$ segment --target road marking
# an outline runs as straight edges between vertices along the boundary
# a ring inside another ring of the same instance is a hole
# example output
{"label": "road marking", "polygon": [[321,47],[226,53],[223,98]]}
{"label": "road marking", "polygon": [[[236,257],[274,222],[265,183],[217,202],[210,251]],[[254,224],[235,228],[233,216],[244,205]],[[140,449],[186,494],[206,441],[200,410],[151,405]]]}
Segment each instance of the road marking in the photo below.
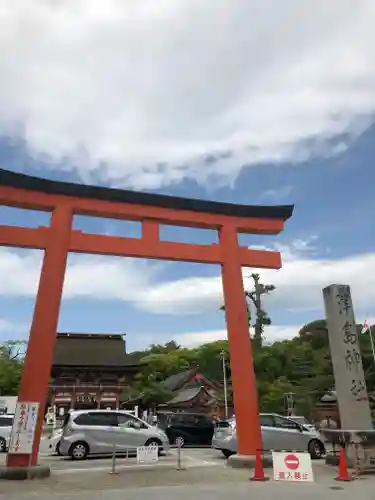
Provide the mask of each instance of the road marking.
{"label": "road marking", "polygon": [[218,465],[218,463],[213,461],[210,461],[202,459],[198,459],[198,458],[187,455],[184,455],[182,459],[180,460],[182,461],[185,459],[187,459],[198,464],[202,464],[200,463],[211,465]]}
{"label": "road marking", "polygon": [[[181,461],[182,463],[184,459],[187,459],[193,462],[195,462],[200,464],[204,464],[212,466],[214,465],[216,466],[221,464],[217,463],[219,462],[207,460],[189,455],[184,452],[185,453],[181,453]],[[171,453],[172,455],[176,456],[178,455],[172,452]]]}

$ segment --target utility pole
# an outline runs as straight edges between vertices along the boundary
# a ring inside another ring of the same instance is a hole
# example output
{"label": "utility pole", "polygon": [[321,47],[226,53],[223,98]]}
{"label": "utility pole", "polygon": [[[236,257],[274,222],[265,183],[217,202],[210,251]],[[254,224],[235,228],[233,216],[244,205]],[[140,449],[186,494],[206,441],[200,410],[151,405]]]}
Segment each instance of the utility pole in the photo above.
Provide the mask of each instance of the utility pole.
{"label": "utility pole", "polygon": [[294,415],[295,409],[295,404],[294,397],[295,393],[290,392],[284,394],[286,411],[287,412],[287,416],[290,417]]}
{"label": "utility pole", "polygon": [[260,278],[259,274],[252,274],[254,282],[255,294],[255,305],[257,313],[256,316],[255,330],[255,334],[254,338],[255,338],[260,347],[262,343],[262,336],[263,332],[262,319],[259,313],[262,309],[261,299],[261,295],[263,290],[263,285],[259,284]]}
{"label": "utility pole", "polygon": [[[256,321],[254,326],[255,332],[253,339],[256,346],[261,347],[262,345],[263,325],[268,325],[272,323],[266,312],[262,308],[262,295],[268,294],[276,289],[274,285],[263,285],[260,281],[260,275],[255,273],[250,275],[254,282],[254,290],[251,292],[245,292],[246,298],[250,298],[256,310]],[[249,311],[249,305],[248,308]]]}
{"label": "utility pole", "polygon": [[228,391],[227,384],[226,365],[226,354],[224,350],[221,351],[222,361],[223,380],[224,390],[224,396],[225,414],[225,418],[228,418]]}

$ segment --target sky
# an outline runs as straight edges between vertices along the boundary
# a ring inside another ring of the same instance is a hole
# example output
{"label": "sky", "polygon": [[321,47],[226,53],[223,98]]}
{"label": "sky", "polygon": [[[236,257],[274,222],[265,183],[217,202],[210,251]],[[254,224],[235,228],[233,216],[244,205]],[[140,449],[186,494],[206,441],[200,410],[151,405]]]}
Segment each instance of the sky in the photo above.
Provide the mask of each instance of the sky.
{"label": "sky", "polygon": [[[283,267],[279,270],[260,270],[262,282],[277,287],[263,302],[274,323],[264,330],[267,342],[294,337],[303,324],[324,317],[322,288],[333,283],[350,284],[357,322],[375,321],[375,197],[375,64],[373,54],[375,35],[370,19],[375,17],[374,0],[262,0],[158,0],[139,0],[135,2],[87,0],[24,0],[20,2],[2,0],[0,10],[0,167],[51,179],[246,204],[295,204],[295,211],[282,234],[275,236],[240,236],[242,246],[274,248],[282,253]],[[69,258],[58,329],[62,332],[126,333],[128,351],[173,339],[188,348],[226,337],[225,319],[220,309],[223,299],[219,266],[71,254]],[[28,339],[43,252],[1,247],[0,252],[0,340]],[[138,223],[75,217],[74,227],[89,232],[136,237],[141,233]],[[0,207],[0,224],[35,227],[49,223],[49,214]],[[162,239],[199,243],[213,243],[217,236],[211,231],[162,227]],[[244,269],[245,286],[251,287],[251,269]]]}

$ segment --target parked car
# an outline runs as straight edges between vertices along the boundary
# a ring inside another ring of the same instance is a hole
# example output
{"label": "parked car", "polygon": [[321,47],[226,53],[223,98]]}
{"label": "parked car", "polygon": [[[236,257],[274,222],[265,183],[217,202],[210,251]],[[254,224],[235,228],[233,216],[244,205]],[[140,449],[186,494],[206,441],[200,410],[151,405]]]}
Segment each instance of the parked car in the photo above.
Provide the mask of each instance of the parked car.
{"label": "parked car", "polygon": [[6,452],[9,447],[11,435],[12,427],[14,419],[14,415],[12,414],[2,414],[4,415],[0,415],[0,452]]}
{"label": "parked car", "polygon": [[213,437],[215,426],[214,422],[212,418],[203,414],[193,413],[181,413],[183,412],[170,415],[166,427],[166,433],[171,444],[179,445],[181,447],[187,444],[196,445],[210,445]]}
{"label": "parked car", "polygon": [[74,460],[85,460],[89,455],[100,454],[111,454],[115,446],[118,452],[135,452],[137,447],[146,446],[158,446],[160,452],[169,450],[169,441],[165,432],[148,424],[142,420],[125,411],[97,410],[80,410],[71,412],[66,417],[63,426],[60,444],[60,452],[62,456],[69,456]]}
{"label": "parked car", "polygon": [[61,455],[60,448],[60,443],[63,431],[62,429],[58,429],[53,432],[53,433],[48,439],[48,446],[50,451],[55,454],[60,455]]}
{"label": "parked car", "polygon": [[314,424],[310,423],[304,416],[290,416],[292,417],[287,417],[289,418],[295,422],[296,422],[304,427],[308,430],[315,431],[317,430]]}
{"label": "parked car", "polygon": [[[325,455],[325,447],[319,432],[309,430],[289,418],[274,414],[260,414],[261,430],[264,450],[287,450],[308,451],[313,459],[318,459]],[[236,426],[235,419],[228,419],[217,424],[212,441],[212,448],[221,450],[226,458],[237,453],[237,447]]]}

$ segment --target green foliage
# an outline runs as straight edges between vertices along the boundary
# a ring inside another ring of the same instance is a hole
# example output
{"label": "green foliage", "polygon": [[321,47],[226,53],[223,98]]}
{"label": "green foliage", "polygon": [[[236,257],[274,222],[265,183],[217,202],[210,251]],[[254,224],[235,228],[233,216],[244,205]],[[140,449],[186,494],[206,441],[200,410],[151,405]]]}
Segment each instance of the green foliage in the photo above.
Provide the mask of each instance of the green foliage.
{"label": "green foliage", "polygon": [[[254,362],[259,398],[260,411],[270,411],[283,413],[285,409],[285,393],[293,392],[297,412],[309,417],[318,399],[334,387],[334,381],[326,325],[324,319],[307,324],[299,331],[294,339],[281,341],[253,350]],[[196,366],[209,379],[223,384],[222,351],[226,353],[228,367],[227,374],[230,382],[230,372],[228,346],[226,341],[217,341],[191,349],[183,348],[172,342],[162,346],[154,346],[144,351],[141,360],[144,364],[144,368],[137,378],[136,387],[139,392],[143,391],[149,400],[167,402],[171,397],[160,389],[160,382],[171,375]],[[374,391],[375,383],[375,368],[369,334],[360,335],[361,351],[368,389],[370,393]],[[219,399],[224,400],[223,391],[219,391]],[[228,400],[231,401],[231,387],[228,393]],[[361,325],[357,325],[360,334]],[[375,327],[372,332],[375,339]]]}
{"label": "green foliage", "polygon": [[26,342],[20,341],[8,341],[0,345],[0,395],[17,395],[19,385],[21,377],[23,365],[23,358],[25,350]]}

